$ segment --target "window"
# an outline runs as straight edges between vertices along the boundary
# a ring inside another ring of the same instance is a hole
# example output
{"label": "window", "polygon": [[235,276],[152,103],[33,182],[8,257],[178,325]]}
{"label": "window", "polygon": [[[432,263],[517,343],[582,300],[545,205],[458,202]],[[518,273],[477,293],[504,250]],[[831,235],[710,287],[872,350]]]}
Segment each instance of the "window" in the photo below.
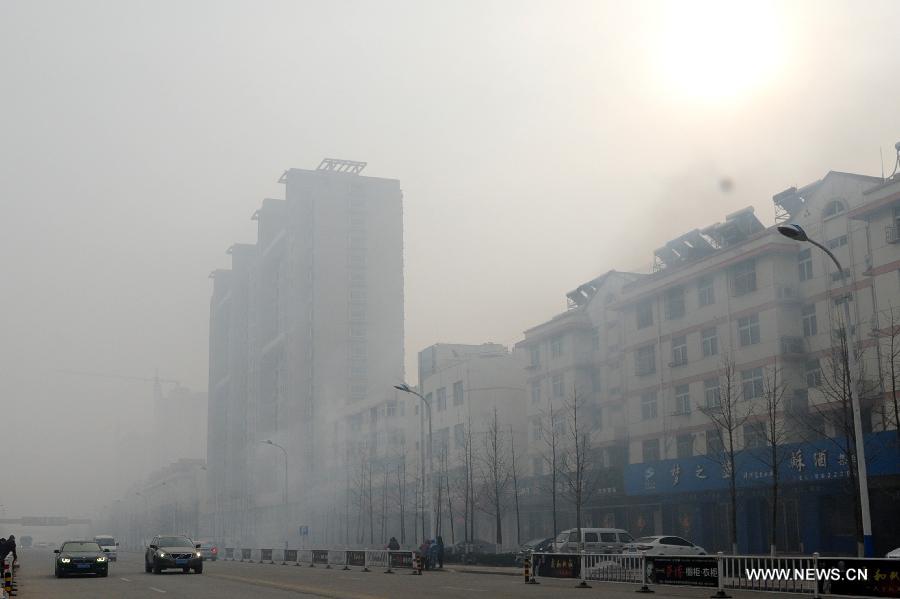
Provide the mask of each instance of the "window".
{"label": "window", "polygon": [[742,389],[742,399],[749,400],[764,396],[763,371],[762,367],[759,367],[741,371]]}
{"label": "window", "polygon": [[531,424],[531,435],[533,440],[536,441],[541,440],[543,436],[542,424],[540,418],[533,418]]}
{"label": "window", "polygon": [[691,411],[690,392],[688,384],[675,386],[675,408],[674,410],[675,414],[689,414]]}
{"label": "window", "polygon": [[656,362],[655,355],[655,346],[649,345],[637,349],[635,354],[636,358],[636,375],[646,375],[653,374],[655,371]]}
{"label": "window", "polygon": [[595,543],[599,542],[598,539],[598,534],[595,532],[584,532],[583,536],[584,538],[584,542],[591,542]]}
{"label": "window", "polygon": [[389,401],[386,405],[386,417],[391,418],[395,417],[397,412],[397,405],[396,401]]}
{"label": "window", "polygon": [[646,463],[660,460],[660,448],[659,439],[651,439],[642,441],[642,461]]}
{"label": "window", "polygon": [[698,303],[701,307],[713,304],[715,301],[713,283],[712,277],[707,276],[699,279],[698,284]]}
{"label": "window", "polygon": [[446,410],[447,406],[447,396],[445,387],[440,387],[436,392],[437,404],[437,408],[438,412]]}
{"label": "window", "polygon": [[458,381],[453,383],[453,405],[456,406],[462,405],[464,401],[464,396],[463,381]]}
{"label": "window", "polygon": [[642,420],[651,420],[657,418],[657,395],[656,391],[649,391],[641,394],[641,412]]}
{"label": "window", "polygon": [[706,432],[706,455],[722,455],[724,449],[721,437],[717,429],[708,429]]}
{"label": "window", "polygon": [[803,335],[805,337],[813,336],[817,334],[817,329],[816,308],[815,304],[810,304],[802,306],[801,310],[801,320]]}
{"label": "window", "polygon": [[844,212],[845,208],[842,202],[838,200],[833,200],[828,203],[823,211],[823,217],[828,218],[832,217]]}
{"label": "window", "polygon": [[653,313],[652,300],[646,300],[639,303],[636,310],[637,324],[637,328],[640,329],[653,325]]}
{"label": "window", "polygon": [[842,235],[835,238],[826,241],[826,245],[829,249],[833,250],[847,245],[848,241],[847,235]]}
{"label": "window", "polygon": [[760,342],[760,331],[759,318],[758,313],[750,316],[739,318],[738,323],[739,340],[741,346],[746,346],[756,344]]}
{"label": "window", "polygon": [[540,347],[538,346],[530,347],[531,366],[536,367],[540,365]]}
{"label": "window", "polygon": [[539,403],[541,400],[541,381],[533,381],[531,384],[531,399],[532,403]]}
{"label": "window", "polygon": [[767,443],[765,432],[761,423],[745,424],[743,428],[744,442],[744,448],[754,448],[765,447]]}
{"label": "window", "polygon": [[704,380],[704,397],[706,408],[715,408],[721,405],[721,394],[719,382],[718,378],[713,378]]}
{"label": "window", "polygon": [[844,270],[832,272],[831,277],[832,282],[839,282],[850,277],[850,271],[845,268]]}
{"label": "window", "polygon": [[683,288],[679,287],[667,290],[665,293],[664,303],[665,309],[665,316],[667,320],[678,319],[684,317],[685,309],[684,293]]}
{"label": "window", "polygon": [[672,338],[672,366],[679,366],[687,364],[687,343],[685,335],[681,335]]}
{"label": "window", "polygon": [[676,439],[676,443],[677,459],[683,459],[693,457],[694,453],[694,436],[691,434],[684,434],[682,435],[678,435]]}
{"label": "window", "polygon": [[701,330],[701,341],[702,355],[705,357],[715,356],[718,352],[718,346],[717,331],[716,326]]}
{"label": "window", "polygon": [[755,260],[751,259],[739,263],[733,267],[732,278],[733,295],[738,296],[752,292],[756,290],[756,268]]}
{"label": "window", "polygon": [[558,336],[553,338],[550,342],[550,350],[551,358],[555,359],[561,357],[563,353],[563,336]]}
{"label": "window", "polygon": [[819,358],[813,358],[815,359],[808,360],[805,365],[805,374],[807,387],[815,388],[821,386],[822,382],[822,373]]}
{"label": "window", "polygon": [[456,448],[463,448],[466,443],[466,438],[465,425],[461,423],[454,425],[453,429],[454,435],[454,444]]}
{"label": "window", "polygon": [[798,253],[799,275],[799,280],[804,281],[812,279],[813,275],[813,266],[811,254],[811,249],[805,249]]}
{"label": "window", "polygon": [[564,374],[557,374],[552,377],[552,389],[554,397],[564,397]]}

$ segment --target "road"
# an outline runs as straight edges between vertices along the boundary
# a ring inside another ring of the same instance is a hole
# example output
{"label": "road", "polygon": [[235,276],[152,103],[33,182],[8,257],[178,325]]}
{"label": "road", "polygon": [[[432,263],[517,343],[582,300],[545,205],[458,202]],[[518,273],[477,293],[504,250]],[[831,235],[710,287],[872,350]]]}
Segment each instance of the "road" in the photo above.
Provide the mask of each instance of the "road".
{"label": "road", "polygon": [[[17,599],[90,598],[135,598],[160,599],[164,597],[192,599],[235,598],[285,599],[310,598],[372,599],[425,596],[437,599],[466,597],[507,598],[512,599],[602,596],[606,599],[634,599],[636,585],[591,582],[592,589],[575,589],[576,581],[542,579],[540,585],[525,585],[522,577],[454,571],[450,565],[445,571],[427,572],[422,576],[412,576],[408,570],[398,570],[392,576],[376,570],[367,574],[358,570],[345,571],[333,569],[217,561],[205,563],[203,575],[173,571],[157,575],[144,573],[142,553],[120,552],[118,562],[111,564],[108,578],[89,577],[57,579],[51,573],[52,553],[33,549],[20,551],[19,591]],[[655,586],[655,599],[707,599],[711,589]],[[765,599],[765,593],[732,592],[735,599]]]}

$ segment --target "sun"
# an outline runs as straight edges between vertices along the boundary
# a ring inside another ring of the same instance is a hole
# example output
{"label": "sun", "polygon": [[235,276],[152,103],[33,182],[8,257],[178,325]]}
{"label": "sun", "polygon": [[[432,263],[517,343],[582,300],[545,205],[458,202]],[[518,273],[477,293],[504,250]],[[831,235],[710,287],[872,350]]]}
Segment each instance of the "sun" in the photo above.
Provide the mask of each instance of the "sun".
{"label": "sun", "polygon": [[663,32],[657,49],[658,59],[667,89],[691,99],[714,103],[738,100],[761,89],[773,78],[779,67],[783,50],[780,42],[778,13],[775,5],[763,2],[739,3],[726,0],[714,1],[698,1],[668,3]]}

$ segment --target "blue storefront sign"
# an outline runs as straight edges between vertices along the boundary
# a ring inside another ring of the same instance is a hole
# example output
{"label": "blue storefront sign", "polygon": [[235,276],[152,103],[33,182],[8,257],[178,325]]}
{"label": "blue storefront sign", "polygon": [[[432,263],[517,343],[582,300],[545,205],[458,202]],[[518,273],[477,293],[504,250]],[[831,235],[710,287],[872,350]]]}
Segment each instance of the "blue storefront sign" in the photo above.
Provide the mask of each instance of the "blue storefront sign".
{"label": "blue storefront sign", "polygon": [[[626,467],[624,478],[626,495],[651,495],[684,492],[727,490],[730,478],[729,464],[707,456],[696,456],[691,458],[664,460],[643,464],[633,464]],[[839,444],[828,438],[809,443],[789,444],[780,448],[779,483],[821,482],[849,478],[850,465],[848,457]],[[865,435],[865,444],[869,477],[900,473],[900,451],[895,430]],[[772,450],[766,447],[740,451],[735,454],[736,484],[740,489],[771,484],[773,474],[768,453]]]}

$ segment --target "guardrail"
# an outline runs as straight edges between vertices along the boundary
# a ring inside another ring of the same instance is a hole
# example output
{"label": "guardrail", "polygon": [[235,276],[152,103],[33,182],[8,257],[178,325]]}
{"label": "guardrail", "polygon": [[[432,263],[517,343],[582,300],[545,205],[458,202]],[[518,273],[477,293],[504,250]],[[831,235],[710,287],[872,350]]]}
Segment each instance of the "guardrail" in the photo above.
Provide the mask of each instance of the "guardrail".
{"label": "guardrail", "polygon": [[293,564],[297,566],[334,568],[349,570],[355,567],[368,572],[372,568],[382,568],[389,574],[394,569],[408,569],[418,572],[414,550],[374,550],[284,549],[277,552],[273,549],[259,549],[224,547],[224,561],[234,561],[273,564],[280,558],[281,565]]}
{"label": "guardrail", "polygon": [[581,579],[579,586],[588,587],[587,581],[597,581],[641,584],[639,591],[650,592],[649,585],[676,585],[717,588],[715,598],[727,599],[726,589],[810,594],[817,599],[822,595],[900,597],[900,560],[880,558],[823,558],[818,555],[789,557],[749,556],[726,556],[721,553],[714,556],[619,554],[532,553],[525,563],[525,582],[535,584],[537,577]]}

